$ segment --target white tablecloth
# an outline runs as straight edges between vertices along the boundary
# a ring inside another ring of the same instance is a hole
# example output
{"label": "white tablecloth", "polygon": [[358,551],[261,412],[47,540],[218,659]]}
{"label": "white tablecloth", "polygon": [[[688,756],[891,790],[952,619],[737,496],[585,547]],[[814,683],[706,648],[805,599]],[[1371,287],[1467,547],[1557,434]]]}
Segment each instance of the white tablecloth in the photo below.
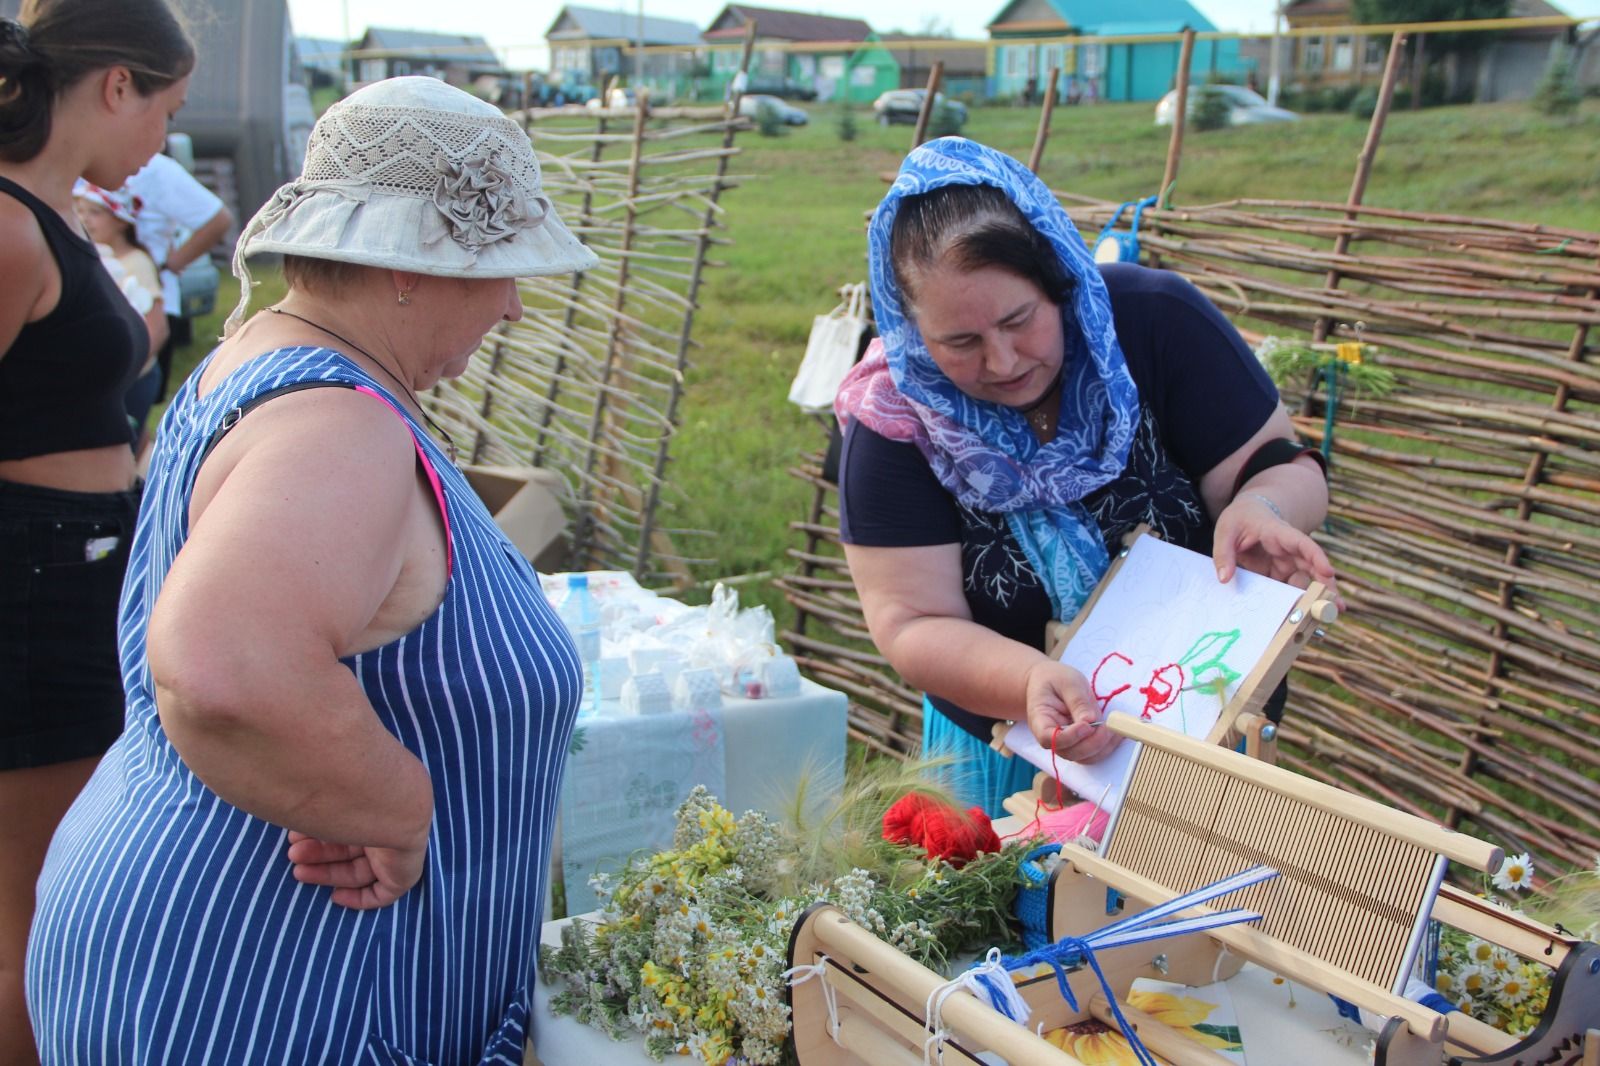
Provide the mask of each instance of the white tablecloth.
{"label": "white tablecloth", "polygon": [[569,754],[562,791],[558,856],[569,914],[589,911],[597,905],[587,879],[597,870],[617,872],[636,851],[652,852],[670,846],[674,811],[696,784],[704,784],[735,817],[752,808],[780,816],[788,807],[803,779],[812,810],[838,796],[843,784],[847,704],[845,695],[803,679],[797,696],[756,700],[725,697],[722,710],[699,715],[676,713],[639,717],[623,716],[618,701],[602,701],[599,716],[580,719]]}
{"label": "white tablecloth", "polygon": [[[1219,988],[1225,988],[1246,1048],[1256,1050],[1250,1055],[1229,1054],[1227,1059],[1250,1066],[1279,1066],[1290,1061],[1300,1066],[1359,1066],[1370,1061],[1366,1049],[1373,1035],[1339,1016],[1327,996],[1307,988],[1277,983],[1270,972],[1251,964]],[[553,983],[541,976],[534,995],[531,1047],[540,1066],[653,1066],[640,1038],[615,1042],[604,1033],[565,1016],[557,1017],[549,1010]],[[541,941],[558,946],[564,920],[545,924]],[[1216,1000],[1215,988],[1207,996]]]}

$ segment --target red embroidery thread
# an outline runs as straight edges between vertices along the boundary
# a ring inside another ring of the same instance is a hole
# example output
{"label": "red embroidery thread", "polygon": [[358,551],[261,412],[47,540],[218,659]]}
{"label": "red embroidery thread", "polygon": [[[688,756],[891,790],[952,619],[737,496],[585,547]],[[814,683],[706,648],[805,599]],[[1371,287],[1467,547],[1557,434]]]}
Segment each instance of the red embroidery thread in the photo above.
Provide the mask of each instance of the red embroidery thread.
{"label": "red embroidery thread", "polygon": [[[1152,673],[1149,683],[1138,690],[1140,694],[1145,695],[1146,702],[1140,717],[1146,720],[1172,706],[1184,686],[1184,670],[1174,662],[1158,669]],[[1171,671],[1177,671],[1177,685],[1172,684],[1163,680],[1163,675]]]}
{"label": "red embroidery thread", "polygon": [[1095,670],[1091,678],[1091,686],[1093,694],[1100,703],[1100,708],[1103,716],[1110,701],[1118,695],[1130,688],[1130,684],[1124,684],[1110,693],[1102,695],[1098,687],[1098,680],[1101,672],[1111,659],[1117,658],[1127,665],[1132,666],[1134,661],[1121,653],[1114,651],[1104,657]]}

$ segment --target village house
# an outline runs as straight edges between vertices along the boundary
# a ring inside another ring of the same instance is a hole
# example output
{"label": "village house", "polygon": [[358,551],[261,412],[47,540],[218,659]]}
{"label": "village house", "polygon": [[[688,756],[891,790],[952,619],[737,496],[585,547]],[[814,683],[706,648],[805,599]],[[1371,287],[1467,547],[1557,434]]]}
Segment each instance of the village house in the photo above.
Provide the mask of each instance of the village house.
{"label": "village house", "polygon": [[[1382,74],[1388,42],[1388,35],[1370,36],[1351,31],[1354,19],[1351,0],[1292,0],[1284,9],[1284,17],[1291,30],[1329,28],[1329,33],[1286,38],[1280,54],[1285,84],[1303,87],[1337,87],[1352,84],[1377,84]],[[1570,26],[1536,26],[1493,32],[1481,48],[1451,53],[1444,61],[1446,96],[1481,101],[1525,99],[1533,94],[1555,50],[1563,46],[1571,36]],[[1566,13],[1545,0],[1512,0],[1508,18],[1566,17]]]}
{"label": "village house", "polygon": [[355,44],[350,57],[351,90],[385,78],[407,75],[434,76],[460,89],[507,78],[509,73],[484,37],[377,27],[370,27]]}
{"label": "village house", "polygon": [[[1061,70],[1060,94],[1068,99],[1091,98],[1126,101],[1157,100],[1171,88],[1181,46],[1176,36],[1186,29],[1213,31],[1217,28],[1187,0],[1123,0],[1114,6],[1094,0],[1011,0],[986,27],[996,44],[990,90],[995,97],[1032,97],[1041,90],[1051,68]],[[1191,65],[1196,78],[1215,77],[1243,81],[1252,67],[1240,57],[1237,40],[1197,40]],[[1105,41],[1074,44],[1036,40],[1055,36],[1102,37]]]}
{"label": "village house", "polygon": [[878,43],[869,24],[862,20],[728,3],[700,36],[707,44],[728,46],[712,49],[710,68],[713,89],[722,93],[738,68],[741,54],[736,45],[743,41],[748,24],[756,23],[756,36],[747,91],[808,99],[869,101],[882,92],[899,86],[899,69],[892,55]]}
{"label": "village house", "polygon": [[[598,92],[612,76],[622,76],[631,86],[641,82],[654,91],[673,98],[691,95],[691,81],[695,69],[701,29],[695,23],[676,19],[638,16],[618,10],[564,5],[545,34],[550,53],[551,79],[569,93],[586,86]],[[641,44],[642,52],[634,54]]]}

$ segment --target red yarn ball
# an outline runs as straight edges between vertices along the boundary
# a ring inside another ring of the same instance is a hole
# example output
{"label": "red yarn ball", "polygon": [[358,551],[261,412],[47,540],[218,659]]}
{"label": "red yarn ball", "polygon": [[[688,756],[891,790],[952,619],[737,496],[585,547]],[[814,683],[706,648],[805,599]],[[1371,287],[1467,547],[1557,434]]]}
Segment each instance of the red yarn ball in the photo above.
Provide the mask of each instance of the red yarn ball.
{"label": "red yarn ball", "polygon": [[929,858],[942,858],[958,868],[982,852],[999,852],[1001,845],[985,812],[979,807],[971,807],[964,813],[925,794],[909,793],[890,806],[883,818],[883,836],[887,841],[921,846]]}

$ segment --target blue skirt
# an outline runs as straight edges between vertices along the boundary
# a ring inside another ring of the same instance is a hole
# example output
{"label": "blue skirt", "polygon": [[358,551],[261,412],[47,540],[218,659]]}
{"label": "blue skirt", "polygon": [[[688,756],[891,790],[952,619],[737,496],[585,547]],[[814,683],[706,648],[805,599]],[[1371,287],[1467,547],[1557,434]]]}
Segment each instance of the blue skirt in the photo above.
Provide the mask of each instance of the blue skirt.
{"label": "blue skirt", "polygon": [[943,758],[949,761],[929,771],[939,784],[950,792],[961,809],[977,806],[992,818],[1009,815],[1002,805],[1006,797],[1031,787],[1037,769],[1023,758],[1001,756],[995,749],[958,726],[923,697],[923,754],[925,758]]}

